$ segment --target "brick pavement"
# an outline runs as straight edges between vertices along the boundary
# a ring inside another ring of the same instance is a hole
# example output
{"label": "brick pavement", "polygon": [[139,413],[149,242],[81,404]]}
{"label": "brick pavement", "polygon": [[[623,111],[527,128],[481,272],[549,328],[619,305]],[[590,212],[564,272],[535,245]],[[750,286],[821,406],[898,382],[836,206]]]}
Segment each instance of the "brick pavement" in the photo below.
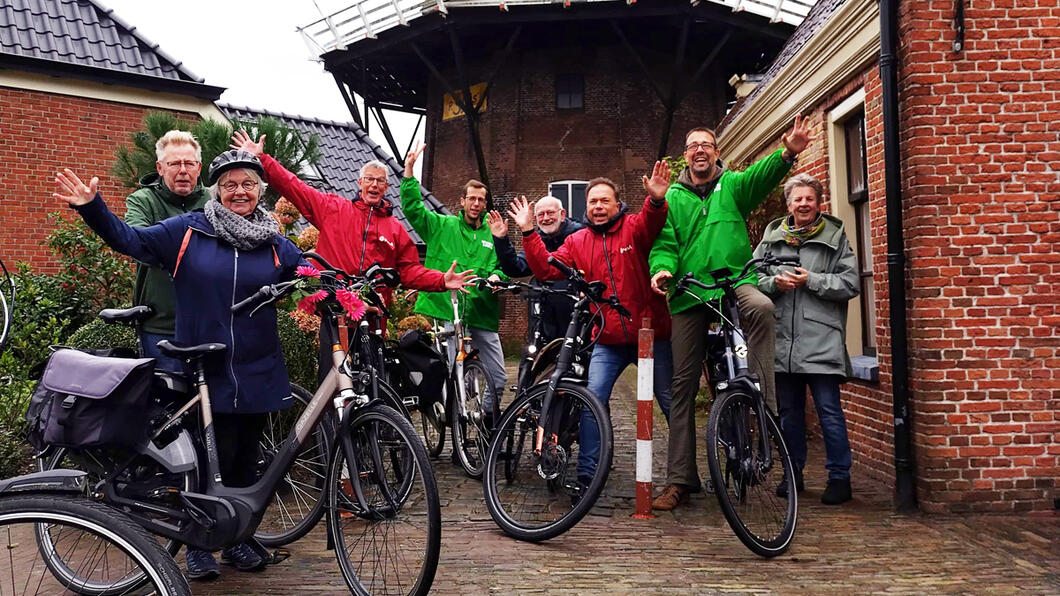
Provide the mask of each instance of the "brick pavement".
{"label": "brick pavement", "polygon": [[[733,536],[712,495],[694,494],[689,505],[647,521],[632,519],[634,484],[635,368],[621,377],[612,405],[616,443],[615,463],[607,488],[591,514],[567,534],[541,544],[520,543],[505,536],[493,523],[483,501],[481,485],[449,464],[448,449],[435,466],[443,504],[442,558],[432,592],[436,594],[815,594],[881,593],[896,594],[1060,594],[1060,514],[1040,517],[990,516],[897,515],[891,510],[889,488],[861,477],[854,466],[855,500],[840,507],[825,507],[818,502],[825,480],[821,441],[811,441],[805,493],[800,498],[799,524],[792,548],[784,555],[770,561],[756,557]],[[333,555],[324,548],[323,526],[292,546],[292,558],[262,573],[242,574],[226,568],[221,581],[193,585],[196,594],[341,594],[346,592]],[[655,478],[665,479],[665,423],[656,411]]]}

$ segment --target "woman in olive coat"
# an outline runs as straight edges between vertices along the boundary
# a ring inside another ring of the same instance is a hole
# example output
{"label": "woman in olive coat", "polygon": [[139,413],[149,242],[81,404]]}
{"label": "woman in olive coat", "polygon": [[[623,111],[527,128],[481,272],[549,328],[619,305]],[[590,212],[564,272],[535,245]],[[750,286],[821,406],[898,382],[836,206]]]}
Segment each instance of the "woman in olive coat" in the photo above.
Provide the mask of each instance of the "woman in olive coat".
{"label": "woman in olive coat", "polygon": [[[792,177],[783,187],[789,215],[769,223],[755,252],[755,257],[770,253],[779,256],[799,256],[801,267],[773,266],[760,271],[759,288],[774,300],[776,321],[775,381],[782,430],[795,470],[796,491],[803,488],[802,470],[806,459],[805,397],[807,386],[811,391],[824,437],[828,483],[821,499],[824,504],[839,504],[851,498],[850,472],[851,456],[844,413],[841,406],[839,385],[850,375],[850,361],[845,347],[847,302],[858,294],[857,262],[839,219],[821,212],[822,185],[812,176],[801,174]],[[783,485],[777,489],[778,496],[786,496],[789,487]]]}

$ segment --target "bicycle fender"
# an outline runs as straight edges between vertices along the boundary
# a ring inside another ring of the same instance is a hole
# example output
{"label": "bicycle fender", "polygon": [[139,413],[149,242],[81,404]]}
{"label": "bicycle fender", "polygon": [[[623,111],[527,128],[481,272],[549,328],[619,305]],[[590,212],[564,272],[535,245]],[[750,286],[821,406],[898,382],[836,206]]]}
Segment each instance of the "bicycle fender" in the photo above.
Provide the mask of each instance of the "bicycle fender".
{"label": "bicycle fender", "polygon": [[3,480],[0,480],[0,494],[29,493],[54,493],[85,494],[88,490],[87,473],[81,470],[58,469],[31,473]]}

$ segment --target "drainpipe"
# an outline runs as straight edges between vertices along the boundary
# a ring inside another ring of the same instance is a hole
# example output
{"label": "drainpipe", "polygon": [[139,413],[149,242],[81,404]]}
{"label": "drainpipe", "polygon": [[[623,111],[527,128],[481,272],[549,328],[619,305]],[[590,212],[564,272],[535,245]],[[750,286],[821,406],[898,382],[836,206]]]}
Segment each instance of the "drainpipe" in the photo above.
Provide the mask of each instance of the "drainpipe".
{"label": "drainpipe", "polygon": [[899,140],[899,122],[897,68],[898,21],[899,0],[879,0],[881,43],[879,67],[882,87],[887,243],[887,255],[889,298],[889,321],[891,332],[892,391],[894,426],[895,506],[898,511],[911,511],[917,509],[911,428],[910,394],[908,384],[908,363],[904,249]]}

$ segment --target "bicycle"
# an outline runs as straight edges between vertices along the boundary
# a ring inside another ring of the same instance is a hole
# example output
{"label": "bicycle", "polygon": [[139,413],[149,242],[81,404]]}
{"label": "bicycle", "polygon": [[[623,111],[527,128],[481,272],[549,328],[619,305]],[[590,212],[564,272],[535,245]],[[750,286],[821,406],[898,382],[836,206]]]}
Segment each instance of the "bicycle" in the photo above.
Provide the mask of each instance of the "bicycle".
{"label": "bicycle", "polygon": [[[602,298],[607,286],[601,282],[587,282],[580,274],[554,258],[548,260],[567,277],[572,296],[582,295],[575,302],[572,317],[556,357],[554,368],[545,380],[522,387],[501,417],[489,444],[483,482],[486,504],[493,519],[505,533],[517,539],[535,542],[552,538],[566,532],[581,520],[593,506],[603,489],[610,471],[613,447],[613,431],[608,410],[585,386],[585,376],[573,373],[577,355],[593,347],[585,341],[587,327],[594,324],[592,306],[608,305],[627,318],[629,313],[614,296]],[[592,476],[580,477],[576,468],[581,452],[581,428],[593,421],[599,430],[600,444]]]}
{"label": "bicycle", "polygon": [[[224,486],[220,471],[203,360],[226,351],[226,345],[213,343],[181,347],[164,340],[158,344],[163,354],[185,361],[194,374],[195,395],[161,423],[151,425],[151,437],[137,453],[112,455],[101,449],[87,450],[101,467],[89,490],[92,498],[120,508],[150,532],[207,551],[251,539],[276,489],[295,462],[310,433],[317,429],[331,404],[336,424],[328,430],[328,445],[335,445],[328,456],[325,498],[329,542],[334,544],[342,575],[350,590],[358,594],[381,593],[426,594],[434,578],[440,546],[440,513],[436,482],[423,447],[407,419],[382,402],[382,384],[371,366],[364,366],[355,352],[348,357],[340,343],[333,345],[333,366],[255,485],[239,488]],[[303,254],[326,267],[319,272],[325,297],[317,303],[317,311],[337,338],[337,318],[345,311],[336,295],[365,291],[370,300],[378,300],[371,288],[380,280],[396,284],[396,271],[373,267],[358,278],[334,268],[313,252]],[[160,483],[158,478],[139,479],[134,464],[145,456],[168,470],[206,471],[200,490]],[[304,278],[264,287],[232,308],[235,314],[272,303],[304,285]],[[200,463],[196,449],[170,449],[180,441],[191,442],[186,418],[198,406],[206,462]],[[54,470],[40,474],[56,474],[70,471]]]}
{"label": "bicycle", "polygon": [[[141,528],[116,509],[84,499],[86,488],[83,472],[72,471],[64,473],[45,472],[25,475],[0,481],[0,543],[4,548],[0,560],[0,594],[60,594],[74,593],[90,595],[149,593],[165,596],[191,596],[190,588],[169,553]],[[16,288],[1,259],[3,280],[0,284],[0,355],[8,345]]]}
{"label": "bicycle", "polygon": [[737,537],[752,551],[763,557],[774,557],[785,552],[793,540],[797,522],[797,491],[789,489],[787,498],[776,496],[778,485],[794,486],[794,473],[776,416],[768,410],[756,375],[750,372],[748,364],[748,349],[739,321],[739,314],[734,288],[757,265],[798,264],[798,259],[766,256],[750,260],[739,274],[733,275],[727,268],[710,272],[716,283],[710,284],[699,281],[690,272],[674,283],[674,295],[682,294],[692,285],[708,290],[722,289],[721,299],[708,301],[695,297],[719,318],[707,331],[707,368],[713,383],[714,398],[710,411],[706,436],[706,450],[711,482],[724,516]]}
{"label": "bicycle", "polygon": [[[254,535],[264,547],[279,547],[298,540],[310,531],[323,516],[323,499],[329,452],[325,429],[321,424],[310,436],[297,456],[294,464],[285,476]],[[293,407],[281,411],[269,413],[260,447],[262,452],[259,466],[263,467],[274,458],[282,442],[311,399],[313,395],[296,383],[290,384]],[[154,373],[153,391],[155,408],[171,416],[181,401],[192,397],[190,380],[183,374],[156,369]],[[141,305],[122,309],[104,309],[97,316],[106,324],[133,327],[137,345],[134,352],[128,354],[121,348],[101,351],[106,355],[127,357],[145,357],[141,339],[143,322],[154,313],[152,307]],[[67,457],[66,449],[58,447],[42,453],[38,459],[40,469],[75,468],[81,464],[78,456]],[[188,490],[194,490],[199,481],[189,475],[180,483]],[[278,551],[271,556],[274,563],[287,557],[286,551]],[[170,542],[166,547],[174,556],[180,548],[180,543]],[[89,464],[87,472],[101,467]],[[164,473],[156,468],[156,473]]]}

